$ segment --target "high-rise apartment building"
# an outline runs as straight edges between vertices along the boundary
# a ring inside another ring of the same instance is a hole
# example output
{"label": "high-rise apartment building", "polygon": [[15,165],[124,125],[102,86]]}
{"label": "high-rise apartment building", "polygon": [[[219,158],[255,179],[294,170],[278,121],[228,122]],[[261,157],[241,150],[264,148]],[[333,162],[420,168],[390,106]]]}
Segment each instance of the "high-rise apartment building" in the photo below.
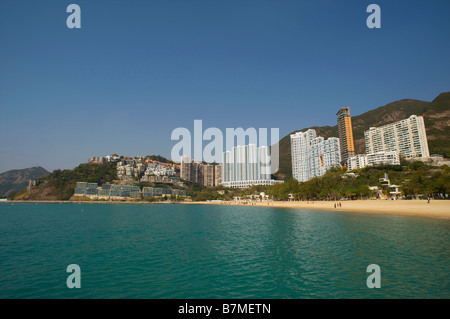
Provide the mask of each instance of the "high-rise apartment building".
{"label": "high-rise apartment building", "polygon": [[201,165],[203,172],[202,174],[203,178],[203,185],[206,186],[212,187],[221,185],[222,165],[218,164],[203,164]]}
{"label": "high-rise apartment building", "polygon": [[223,155],[222,174],[222,183],[225,187],[244,188],[254,185],[271,185],[283,182],[281,181],[271,180],[269,147],[265,146],[258,147],[254,144],[233,147],[230,151],[225,151]]}
{"label": "high-rise apartment building", "polygon": [[298,132],[290,135],[291,141],[291,148],[292,170],[293,177],[298,181],[303,182],[315,177],[322,176],[329,168],[339,166],[341,161],[339,139],[334,137],[331,137],[326,140],[322,137],[316,137],[316,130],[310,129],[305,132]]}
{"label": "high-rise apartment building", "polygon": [[220,164],[218,164],[214,166],[215,173],[214,180],[214,186],[217,186],[222,185],[222,165]]}
{"label": "high-rise apartment building", "polygon": [[202,164],[199,162],[192,160],[188,157],[184,156],[181,157],[180,170],[180,178],[187,181],[195,182],[203,184],[203,173]]}
{"label": "high-rise apartment building", "polygon": [[191,160],[189,157],[183,156],[181,157],[180,168],[180,178],[187,181],[190,181],[191,171]]}
{"label": "high-rise apartment building", "polygon": [[369,154],[381,152],[396,151],[399,155],[408,159],[413,158],[430,158],[425,128],[424,121],[422,116],[411,115],[409,118],[403,120],[378,127],[372,127],[364,133],[366,153]]}
{"label": "high-rise apartment building", "polygon": [[350,113],[350,107],[342,107],[337,113],[337,118],[339,137],[340,142],[341,160],[343,165],[347,165],[347,161],[349,157],[355,156],[355,150],[353,136],[352,125]]}
{"label": "high-rise apartment building", "polygon": [[203,177],[203,185],[206,186],[213,187],[214,185],[214,173],[215,173],[214,169],[214,165],[210,164],[203,164],[201,167],[203,171],[202,175]]}
{"label": "high-rise apartment building", "polygon": [[204,164],[190,159],[189,157],[184,156],[181,157],[180,172],[180,178],[187,181],[196,182],[209,187],[217,186],[221,184],[222,166],[219,164]]}

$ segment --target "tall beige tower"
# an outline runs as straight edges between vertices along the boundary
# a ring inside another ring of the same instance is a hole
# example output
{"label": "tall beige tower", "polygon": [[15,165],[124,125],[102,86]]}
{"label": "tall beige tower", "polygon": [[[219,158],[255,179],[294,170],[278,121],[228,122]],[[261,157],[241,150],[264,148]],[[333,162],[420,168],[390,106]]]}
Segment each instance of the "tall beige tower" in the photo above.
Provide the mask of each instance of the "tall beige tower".
{"label": "tall beige tower", "polygon": [[355,150],[353,136],[352,126],[350,112],[350,107],[342,107],[337,113],[337,118],[339,137],[340,141],[341,159],[341,163],[346,166],[348,158],[355,155]]}

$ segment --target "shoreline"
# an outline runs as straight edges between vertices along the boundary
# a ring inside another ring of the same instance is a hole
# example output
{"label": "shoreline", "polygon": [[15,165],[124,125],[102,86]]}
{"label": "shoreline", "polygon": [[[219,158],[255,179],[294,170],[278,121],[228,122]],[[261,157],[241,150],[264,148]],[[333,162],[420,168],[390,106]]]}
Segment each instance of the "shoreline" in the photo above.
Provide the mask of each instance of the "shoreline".
{"label": "shoreline", "polygon": [[[54,200],[28,201],[13,200],[11,201],[5,201],[0,203],[55,203],[64,204],[68,203],[75,204],[177,204],[200,205],[226,205],[256,207],[268,207],[298,209],[305,209],[322,210],[342,212],[377,213],[396,215],[404,215],[446,219],[450,219],[450,200],[433,200],[429,203],[425,200],[366,200],[344,201],[270,201],[257,202],[245,201],[240,202],[230,201],[183,202],[164,201],[160,202],[130,201],[77,201],[73,200],[63,201]],[[341,203],[341,207],[334,207],[334,203]]]}
{"label": "shoreline", "polygon": [[[257,202],[226,202],[193,202],[190,204],[237,205],[253,207],[273,207],[278,208],[301,209],[323,210],[341,212],[354,212],[370,214],[378,214],[401,215],[422,217],[446,219],[450,219],[450,200],[433,200],[429,203],[425,200],[356,200],[352,201],[279,201]],[[334,203],[341,203],[341,207],[334,207]]]}

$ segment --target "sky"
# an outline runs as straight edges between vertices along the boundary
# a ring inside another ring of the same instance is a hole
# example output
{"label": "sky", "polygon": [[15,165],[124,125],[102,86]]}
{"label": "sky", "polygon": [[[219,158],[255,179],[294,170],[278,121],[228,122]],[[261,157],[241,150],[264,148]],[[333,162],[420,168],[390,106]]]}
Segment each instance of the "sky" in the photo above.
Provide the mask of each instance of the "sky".
{"label": "sky", "polygon": [[[441,93],[450,90],[450,0],[407,1],[321,0],[299,1],[202,0],[156,1],[132,0],[123,1],[1,0],[0,8],[0,172],[41,165],[48,170],[73,168],[94,156],[104,156],[114,153],[126,156],[158,154],[170,158],[172,147],[178,142],[170,140],[172,131],[181,126],[193,131],[194,120],[202,120],[203,128],[279,128],[280,138],[294,131],[311,126],[336,125],[336,113],[339,108],[349,105],[352,117],[397,100],[406,98],[431,101]],[[81,29],[68,29],[66,7],[73,2],[81,7]],[[381,11],[381,29],[368,29],[366,7],[372,3],[379,4]]]}

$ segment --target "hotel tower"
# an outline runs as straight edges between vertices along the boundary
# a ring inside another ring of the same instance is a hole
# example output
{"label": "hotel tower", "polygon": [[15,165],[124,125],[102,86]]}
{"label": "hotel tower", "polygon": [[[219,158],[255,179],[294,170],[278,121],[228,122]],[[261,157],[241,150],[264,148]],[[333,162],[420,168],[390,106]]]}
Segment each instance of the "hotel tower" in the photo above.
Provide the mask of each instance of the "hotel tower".
{"label": "hotel tower", "polygon": [[343,165],[347,165],[347,161],[349,157],[355,156],[355,150],[353,136],[352,125],[351,120],[350,111],[349,107],[342,107],[337,113],[337,119],[339,135],[340,146],[341,154],[341,160]]}

